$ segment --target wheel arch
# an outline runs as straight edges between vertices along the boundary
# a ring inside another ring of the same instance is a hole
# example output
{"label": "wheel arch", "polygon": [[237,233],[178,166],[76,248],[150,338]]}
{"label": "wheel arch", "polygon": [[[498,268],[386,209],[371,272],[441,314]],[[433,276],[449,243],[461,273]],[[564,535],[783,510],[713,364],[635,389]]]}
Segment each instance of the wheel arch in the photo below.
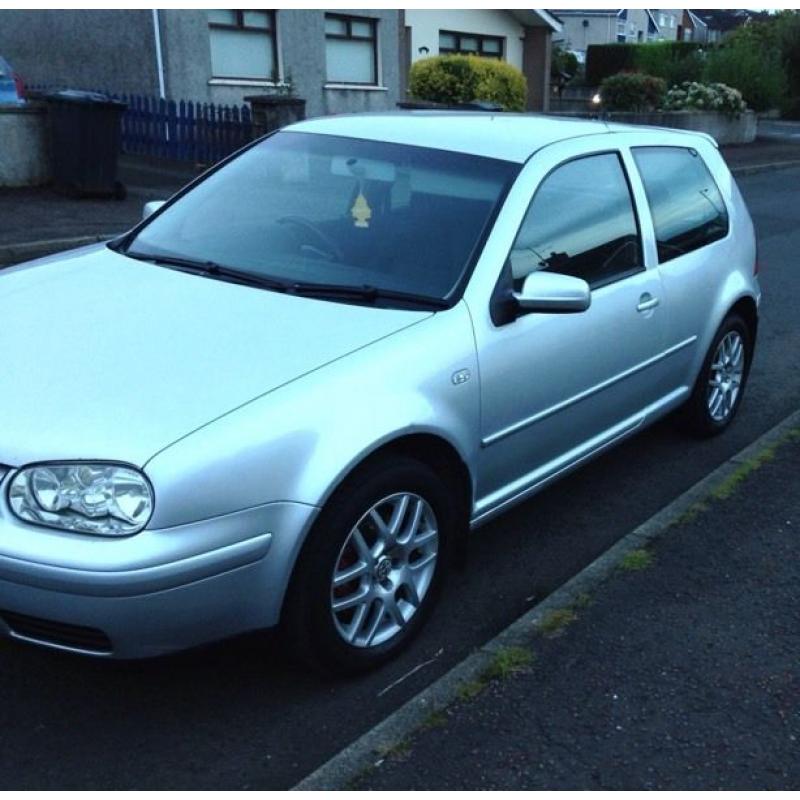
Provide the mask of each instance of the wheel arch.
{"label": "wheel arch", "polygon": [[755,299],[749,295],[744,295],[737,300],[730,308],[725,316],[735,313],[739,314],[747,324],[751,334],[751,346],[755,344],[758,327],[758,308]]}
{"label": "wheel arch", "polygon": [[[401,434],[380,443],[371,451],[363,454],[342,473],[326,494],[322,504],[323,508],[353,477],[370,466],[394,455],[411,458],[422,462],[442,475],[459,497],[459,508],[457,558],[463,555],[468,534],[474,494],[473,475],[457,448],[443,436],[429,432],[415,432]],[[319,515],[307,532],[298,548],[288,573],[288,578],[281,602],[281,618],[295,573],[319,520]]]}

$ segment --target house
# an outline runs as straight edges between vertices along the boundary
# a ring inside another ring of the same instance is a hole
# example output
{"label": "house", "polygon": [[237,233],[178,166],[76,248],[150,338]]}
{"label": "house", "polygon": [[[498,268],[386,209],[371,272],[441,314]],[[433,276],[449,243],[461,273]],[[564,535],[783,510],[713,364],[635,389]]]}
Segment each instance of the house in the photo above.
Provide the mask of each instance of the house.
{"label": "house", "polygon": [[575,52],[580,61],[584,59],[588,47],[593,44],[634,43],[683,40],[687,26],[685,9],[559,9],[552,12],[563,23],[561,33],[554,35],[553,41]]}
{"label": "house", "polygon": [[409,67],[416,59],[441,52],[466,52],[506,60],[524,71],[529,83],[528,108],[542,111],[548,103],[551,35],[562,28],[557,20],[544,10],[447,10],[443,11],[375,9],[341,10],[251,10],[113,9],[109,10],[0,10],[0,52],[12,61],[30,85],[100,90],[224,104],[241,104],[248,94],[292,94],[305,99],[307,116],[347,112],[390,110],[404,97]]}
{"label": "house", "polygon": [[400,92],[400,14],[395,10],[222,10],[137,9],[131,10],[0,10],[0,53],[11,60],[28,83],[154,95],[176,99],[229,104],[241,103],[246,95],[286,92],[305,98],[307,115],[394,109]]}
{"label": "house", "polygon": [[756,12],[745,9],[709,9],[703,10],[697,9],[692,12],[707,28],[708,34],[706,41],[711,42],[720,41],[724,35],[738,27],[747,24],[752,20],[764,19],[765,12]]}
{"label": "house", "polygon": [[527,109],[532,110],[547,110],[549,95],[551,37],[561,31],[561,22],[545,10],[446,9],[442,10],[406,9],[404,13],[404,74],[412,63],[420,59],[441,54],[455,53],[475,55],[504,60],[521,70],[526,76],[528,86]]}

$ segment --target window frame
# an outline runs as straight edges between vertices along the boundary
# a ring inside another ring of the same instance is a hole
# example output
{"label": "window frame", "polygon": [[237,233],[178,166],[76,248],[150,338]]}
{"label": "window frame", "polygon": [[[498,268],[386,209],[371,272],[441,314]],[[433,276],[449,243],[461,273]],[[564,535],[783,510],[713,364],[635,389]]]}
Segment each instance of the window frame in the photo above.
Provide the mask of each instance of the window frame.
{"label": "window frame", "polygon": [[[380,62],[379,55],[378,18],[329,12],[324,12],[324,21],[335,19],[344,22],[346,30],[345,34],[332,34],[323,28],[326,44],[329,40],[372,42],[372,65],[373,77],[372,81],[344,81],[330,77],[327,72],[327,45],[326,49],[326,70],[325,85],[359,86],[380,87]],[[352,22],[362,22],[370,25],[370,36],[353,35],[352,30]]]}
{"label": "window frame", "polygon": [[[439,37],[439,44],[438,53],[444,55],[475,55],[480,57],[491,58],[501,61],[506,61],[506,37],[484,34],[461,32],[443,29],[439,29],[438,33]],[[461,37],[477,39],[478,47],[477,51],[471,51],[461,50]],[[455,36],[456,48],[442,48],[440,42],[443,34]],[[484,52],[484,43],[491,40],[500,43],[500,49],[498,53]]]}
{"label": "window frame", "polygon": [[[699,151],[695,147],[677,144],[643,144],[641,145],[631,145],[630,150],[632,161],[637,171],[639,180],[643,189],[651,224],[656,263],[659,268],[664,266],[677,259],[696,253],[713,244],[723,241],[731,236],[731,209],[712,171]],[[699,158],[702,166],[706,172],[720,199],[724,210],[726,228],[725,233],[721,236],[683,253],[677,254],[663,261],[659,249],[659,241],[656,229],[656,222],[648,189],[642,169],[636,157],[637,152],[642,150],[676,150],[683,151],[694,157]]]}
{"label": "window frame", "polygon": [[613,155],[617,158],[627,189],[635,226],[638,249],[638,260],[640,265],[603,280],[595,282],[587,282],[592,292],[639,274],[647,270],[642,229],[639,211],[630,175],[627,168],[622,149],[608,148],[601,150],[579,154],[565,159],[548,170],[538,183],[527,206],[513,239],[506,258],[506,263],[510,265],[511,253],[524,224],[541,189],[555,172],[568,164],[584,159],[606,155]]}
{"label": "window frame", "polygon": [[[272,50],[274,61],[273,73],[262,77],[227,75],[220,75],[215,72],[212,57],[211,64],[211,79],[242,81],[267,81],[279,83],[282,79],[282,73],[277,34],[277,11],[268,9],[254,9],[232,10],[236,17],[236,24],[207,21],[208,29],[212,29],[254,32],[267,36],[272,41]],[[244,15],[245,11],[253,11],[267,13],[270,27],[266,28],[244,24]],[[210,33],[209,35],[209,48],[210,46]],[[209,10],[205,10],[207,16]]]}

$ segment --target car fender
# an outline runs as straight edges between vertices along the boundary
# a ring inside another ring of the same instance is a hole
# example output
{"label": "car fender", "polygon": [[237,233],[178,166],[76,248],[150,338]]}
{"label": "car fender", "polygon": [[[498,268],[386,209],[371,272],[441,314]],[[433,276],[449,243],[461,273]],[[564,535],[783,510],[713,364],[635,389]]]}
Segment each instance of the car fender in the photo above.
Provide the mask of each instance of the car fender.
{"label": "car fender", "polygon": [[474,464],[479,441],[479,379],[472,325],[464,302],[325,366],[235,410],[165,448],[150,459],[144,467],[156,490],[155,510],[149,526],[163,528],[212,517],[270,502],[288,501],[320,507],[351,470],[379,448],[403,436],[422,433],[437,436],[451,445],[467,466]]}

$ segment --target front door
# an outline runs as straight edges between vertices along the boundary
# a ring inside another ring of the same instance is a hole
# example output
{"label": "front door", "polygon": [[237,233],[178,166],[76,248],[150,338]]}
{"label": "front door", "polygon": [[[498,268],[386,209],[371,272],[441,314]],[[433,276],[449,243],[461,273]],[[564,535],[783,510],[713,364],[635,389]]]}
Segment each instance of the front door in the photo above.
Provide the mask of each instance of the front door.
{"label": "front door", "polygon": [[622,155],[607,151],[564,161],[542,178],[516,236],[504,273],[517,292],[530,271],[548,270],[584,278],[592,289],[592,304],[586,312],[557,314],[530,313],[499,325],[475,323],[480,372],[482,412],[477,517],[485,516],[642,423],[646,408],[668,392],[659,356],[664,347],[662,290],[658,269],[645,267],[640,233]]}

